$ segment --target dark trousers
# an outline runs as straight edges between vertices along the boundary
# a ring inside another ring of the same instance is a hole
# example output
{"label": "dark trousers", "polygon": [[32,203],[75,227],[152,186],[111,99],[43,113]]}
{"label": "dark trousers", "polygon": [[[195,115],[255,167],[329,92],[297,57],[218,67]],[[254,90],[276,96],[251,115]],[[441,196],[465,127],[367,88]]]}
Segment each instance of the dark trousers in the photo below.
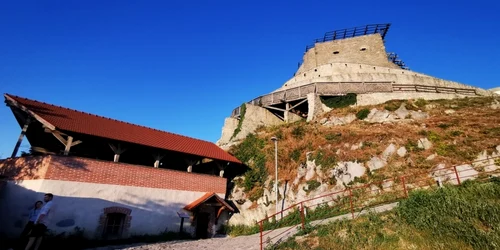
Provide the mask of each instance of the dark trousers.
{"label": "dark trousers", "polygon": [[22,232],[20,237],[23,238],[25,238],[30,232],[33,229],[34,223],[33,221],[29,221],[26,225],[23,231]]}

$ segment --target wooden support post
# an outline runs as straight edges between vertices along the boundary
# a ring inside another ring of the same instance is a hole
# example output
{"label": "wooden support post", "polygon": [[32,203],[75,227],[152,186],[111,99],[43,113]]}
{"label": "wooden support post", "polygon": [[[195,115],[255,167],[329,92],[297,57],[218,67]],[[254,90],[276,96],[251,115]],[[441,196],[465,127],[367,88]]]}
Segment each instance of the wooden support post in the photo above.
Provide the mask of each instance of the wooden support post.
{"label": "wooden support post", "polygon": [[155,162],[154,164],[154,168],[159,168],[160,162],[163,159],[164,155],[156,154],[158,155],[154,155]]}
{"label": "wooden support post", "polygon": [[290,107],[290,103],[285,103],[285,109],[284,114],[283,118],[284,116],[284,121],[287,122],[289,122],[289,117]]}
{"label": "wooden support post", "polygon": [[20,135],[14,149],[12,154],[11,157],[12,158],[16,157],[17,154],[20,146],[22,142],[26,132],[27,132],[28,127],[31,121],[31,120],[30,116],[28,116],[20,134]]}
{"label": "wooden support post", "polygon": [[67,142],[65,146],[64,155],[68,155],[71,147],[72,146],[73,138],[72,136],[68,136]]}
{"label": "wooden support post", "polygon": [[119,162],[120,155],[126,151],[126,149],[121,147],[120,143],[119,145],[118,143],[117,146],[113,145],[114,144],[109,144],[110,147],[115,154],[114,157],[114,162]]}

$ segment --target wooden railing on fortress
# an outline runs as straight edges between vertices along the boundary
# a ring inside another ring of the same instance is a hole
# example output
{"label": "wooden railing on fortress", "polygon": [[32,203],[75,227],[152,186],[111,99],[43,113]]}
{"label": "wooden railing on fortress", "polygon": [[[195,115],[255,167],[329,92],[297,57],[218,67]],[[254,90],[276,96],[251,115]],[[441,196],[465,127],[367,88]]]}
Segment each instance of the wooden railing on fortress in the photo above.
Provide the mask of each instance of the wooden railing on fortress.
{"label": "wooden railing on fortress", "polygon": [[[328,82],[312,83],[297,87],[275,92],[255,98],[247,103],[258,106],[268,106],[281,103],[305,99],[309,93],[313,93],[320,96],[341,96],[349,93],[364,94],[368,93],[393,92],[416,92],[439,93],[445,93],[465,95],[477,95],[476,90],[471,88],[455,88],[435,86],[419,85],[395,84],[395,82],[385,81],[375,81],[371,82]],[[231,117],[238,117],[241,112],[241,107],[237,107],[232,112]]]}

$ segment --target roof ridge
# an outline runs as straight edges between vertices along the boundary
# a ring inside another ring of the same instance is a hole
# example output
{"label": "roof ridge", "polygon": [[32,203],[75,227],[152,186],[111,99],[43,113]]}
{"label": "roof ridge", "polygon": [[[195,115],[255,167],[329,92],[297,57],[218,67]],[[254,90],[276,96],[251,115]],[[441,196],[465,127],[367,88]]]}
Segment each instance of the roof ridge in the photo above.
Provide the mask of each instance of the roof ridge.
{"label": "roof ridge", "polygon": [[112,118],[107,117],[78,110],[65,107],[54,104],[48,103],[41,101],[36,100],[7,93],[4,94],[7,95],[11,97],[19,98],[34,102],[56,107],[71,111],[85,114],[105,119],[113,121],[127,124],[152,130],[160,132],[167,133],[177,136],[208,143],[213,143],[208,141],[187,136],[171,132],[141,125],[128,122],[119,120]]}

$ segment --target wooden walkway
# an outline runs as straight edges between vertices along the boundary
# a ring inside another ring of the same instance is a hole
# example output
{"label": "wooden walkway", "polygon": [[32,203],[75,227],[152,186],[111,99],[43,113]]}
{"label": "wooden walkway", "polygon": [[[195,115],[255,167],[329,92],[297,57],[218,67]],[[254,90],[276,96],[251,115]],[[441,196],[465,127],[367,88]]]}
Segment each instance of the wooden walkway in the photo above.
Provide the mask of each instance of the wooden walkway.
{"label": "wooden walkway", "polygon": [[[246,103],[267,108],[273,105],[283,103],[306,99],[308,94],[313,93],[320,96],[341,96],[350,93],[362,94],[371,93],[398,92],[415,92],[438,93],[457,94],[475,96],[477,95],[475,88],[456,88],[436,86],[422,85],[395,84],[395,82],[383,81],[375,81],[371,82],[321,82],[308,84],[301,86],[280,91],[275,92],[255,98]],[[237,107],[232,112],[231,117],[240,117],[241,107]]]}

